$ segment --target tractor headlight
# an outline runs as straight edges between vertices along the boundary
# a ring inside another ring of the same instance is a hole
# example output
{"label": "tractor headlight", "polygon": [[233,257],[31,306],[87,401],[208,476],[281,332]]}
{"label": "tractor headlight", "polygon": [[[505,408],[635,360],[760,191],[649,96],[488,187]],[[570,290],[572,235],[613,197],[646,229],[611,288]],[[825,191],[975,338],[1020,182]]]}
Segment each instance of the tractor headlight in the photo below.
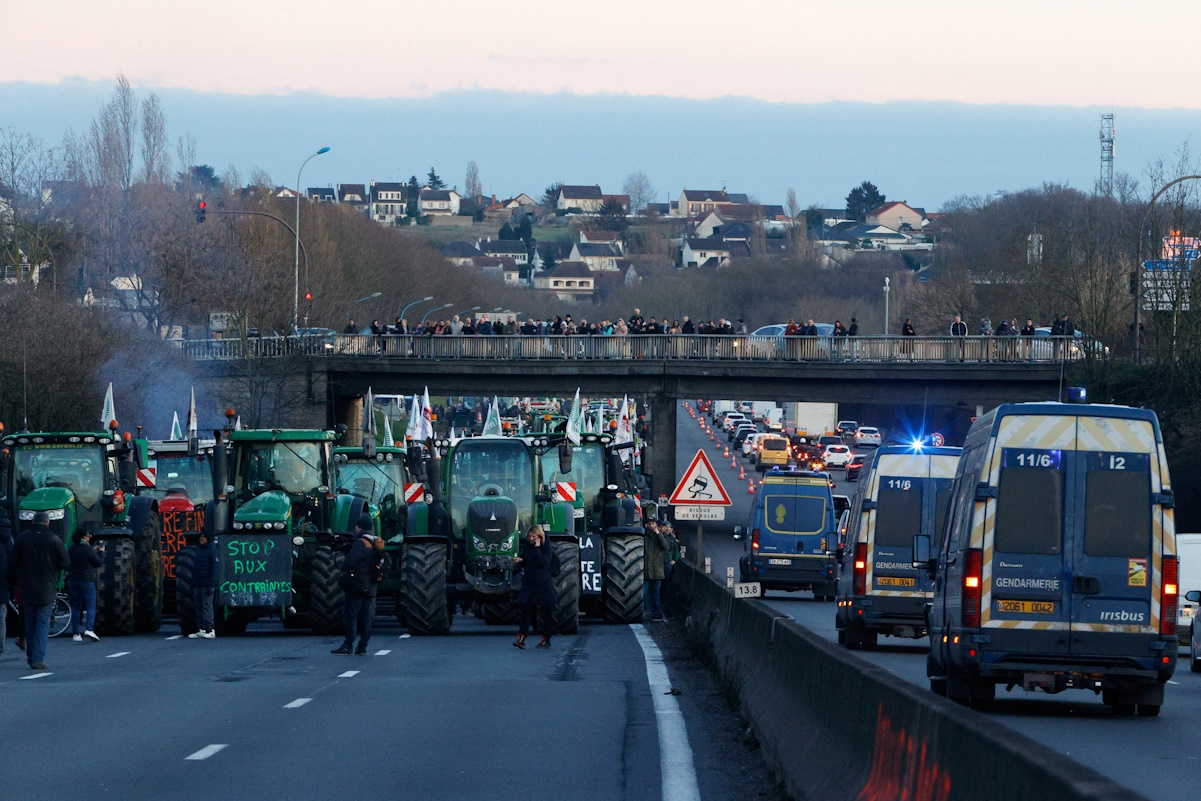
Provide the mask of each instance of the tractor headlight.
{"label": "tractor headlight", "polygon": [[516,538],[516,533],[512,533],[508,538],[504,540],[501,544],[500,550],[507,551],[513,548],[515,544]]}
{"label": "tractor headlight", "polygon": [[32,521],[34,517],[35,513],[33,510],[21,510],[19,513],[19,519],[23,521]]}
{"label": "tractor headlight", "polygon": [[298,535],[291,538],[294,545],[299,547],[304,545],[304,540],[303,536]]}
{"label": "tractor headlight", "polygon": [[233,524],[233,528],[236,530],[243,530],[245,526],[242,522],[236,520]]}
{"label": "tractor headlight", "polygon": [[65,510],[60,508],[61,509],[48,510],[47,513],[49,520],[60,520],[64,519],[65,515]]}
{"label": "tractor headlight", "polygon": [[278,521],[274,523],[275,529],[282,531],[287,527],[285,521]]}
{"label": "tractor headlight", "polygon": [[488,545],[485,541],[478,537],[473,535],[472,540],[473,548],[478,551],[488,552]]}

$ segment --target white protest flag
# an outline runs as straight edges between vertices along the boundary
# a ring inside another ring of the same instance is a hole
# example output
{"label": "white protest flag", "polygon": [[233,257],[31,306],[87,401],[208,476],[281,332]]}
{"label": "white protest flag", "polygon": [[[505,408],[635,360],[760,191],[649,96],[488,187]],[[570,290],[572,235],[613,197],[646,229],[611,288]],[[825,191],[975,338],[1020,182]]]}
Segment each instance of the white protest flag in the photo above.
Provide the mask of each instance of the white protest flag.
{"label": "white protest flag", "polygon": [[[633,442],[633,434],[630,419],[628,397],[623,397],[622,405],[619,412],[617,429],[614,440],[614,445],[621,445]],[[629,449],[624,449],[620,451],[622,462],[629,462]]]}
{"label": "white protest flag", "polygon": [[198,425],[194,387],[192,387],[190,404],[187,423],[189,439],[198,438]]}
{"label": "white protest flag", "polygon": [[107,389],[100,418],[103,429],[107,430],[111,421],[116,420],[115,411],[115,407],[113,397],[113,386],[111,381]]}
{"label": "white protest flag", "polygon": [[432,420],[432,409],[429,398],[427,386],[424,391],[422,402],[422,426],[420,440],[425,441],[434,438],[434,432]]}
{"label": "white protest flag", "polygon": [[415,394],[410,408],[408,422],[406,428],[405,437],[407,441],[416,442],[420,439],[421,423],[421,414],[419,397]]}
{"label": "white protest flag", "polygon": [[483,428],[483,436],[498,436],[502,435],[500,415],[497,400],[494,396],[493,404],[489,407],[488,415]]}
{"label": "white protest flag", "polygon": [[581,443],[581,429],[582,425],[581,414],[580,388],[577,388],[568,419],[566,427],[566,436],[573,444],[578,445]]}
{"label": "white protest flag", "polygon": [[173,411],[173,420],[170,438],[171,441],[180,441],[184,440],[182,428],[178,419],[178,413]]}

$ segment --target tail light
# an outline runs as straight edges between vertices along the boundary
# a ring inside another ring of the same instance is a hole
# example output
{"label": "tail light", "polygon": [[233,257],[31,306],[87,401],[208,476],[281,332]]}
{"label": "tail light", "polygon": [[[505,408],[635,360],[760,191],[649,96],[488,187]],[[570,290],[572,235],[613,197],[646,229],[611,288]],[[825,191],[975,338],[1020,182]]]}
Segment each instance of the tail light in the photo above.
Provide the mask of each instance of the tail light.
{"label": "tail light", "polygon": [[1173,556],[1164,556],[1162,564],[1162,579],[1160,621],[1160,635],[1175,636],[1178,608],[1178,558]]}
{"label": "tail light", "polygon": [[112,506],[114,513],[122,513],[125,509],[125,495],[122,489],[116,489],[113,495],[113,506]]}
{"label": "tail light", "polygon": [[857,595],[862,595],[866,594],[866,579],[867,547],[866,543],[856,543],[854,551],[853,576],[852,594]]}
{"label": "tail light", "polygon": [[962,625],[969,628],[980,627],[980,610],[983,555],[981,549],[968,549],[965,555],[965,561],[964,582],[962,596]]}
{"label": "tail light", "polygon": [[751,545],[752,553],[758,555],[759,545],[760,530],[756,528],[751,531]]}

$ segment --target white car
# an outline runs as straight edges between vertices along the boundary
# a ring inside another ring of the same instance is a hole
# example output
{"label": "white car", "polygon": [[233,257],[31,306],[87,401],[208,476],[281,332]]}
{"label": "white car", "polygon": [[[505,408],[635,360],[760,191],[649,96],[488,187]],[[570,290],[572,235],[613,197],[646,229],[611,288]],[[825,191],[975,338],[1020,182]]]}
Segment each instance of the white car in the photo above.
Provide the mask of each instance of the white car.
{"label": "white car", "polygon": [[823,453],[822,459],[827,469],[834,468],[845,468],[852,458],[852,452],[850,448],[844,445],[827,445]]}
{"label": "white car", "polygon": [[742,453],[744,457],[752,457],[755,449],[755,444],[759,438],[765,436],[765,432],[758,432],[747,436],[742,443]]}
{"label": "white car", "polygon": [[878,428],[872,427],[861,427],[854,433],[854,443],[858,446],[871,446],[880,447],[882,443],[882,435]]}
{"label": "white car", "polygon": [[750,423],[750,420],[740,413],[731,413],[726,416],[722,423],[722,429],[728,432],[733,430],[737,425],[742,424]]}

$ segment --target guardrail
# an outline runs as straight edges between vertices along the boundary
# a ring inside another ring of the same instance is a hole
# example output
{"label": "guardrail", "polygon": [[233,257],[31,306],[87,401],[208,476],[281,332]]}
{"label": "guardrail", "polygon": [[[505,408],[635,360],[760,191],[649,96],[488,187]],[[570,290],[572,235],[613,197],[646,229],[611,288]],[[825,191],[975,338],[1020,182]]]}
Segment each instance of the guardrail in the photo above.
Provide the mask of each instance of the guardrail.
{"label": "guardrail", "polygon": [[191,359],[222,361],[297,356],[320,357],[343,356],[448,360],[464,359],[554,361],[563,360],[699,360],[773,362],[891,363],[1006,363],[1056,363],[1084,359],[1084,345],[1077,339],[1066,337],[911,337],[889,336],[842,337],[761,337],[741,335],[520,336],[395,336],[331,335],[175,341]]}

